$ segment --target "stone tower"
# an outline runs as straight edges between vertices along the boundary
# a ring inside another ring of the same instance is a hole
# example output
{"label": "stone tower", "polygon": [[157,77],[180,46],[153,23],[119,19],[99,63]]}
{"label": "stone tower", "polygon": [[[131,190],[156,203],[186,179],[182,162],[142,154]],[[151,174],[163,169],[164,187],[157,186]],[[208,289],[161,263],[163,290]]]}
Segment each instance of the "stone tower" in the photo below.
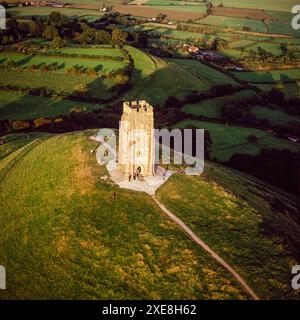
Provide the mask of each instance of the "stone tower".
{"label": "stone tower", "polygon": [[154,128],[153,107],[145,101],[141,100],[140,101],[124,102],[123,105],[123,113],[121,119],[119,131],[119,142],[118,163],[119,169],[123,175],[124,180],[138,179],[144,177],[154,176],[155,145],[154,142]]}

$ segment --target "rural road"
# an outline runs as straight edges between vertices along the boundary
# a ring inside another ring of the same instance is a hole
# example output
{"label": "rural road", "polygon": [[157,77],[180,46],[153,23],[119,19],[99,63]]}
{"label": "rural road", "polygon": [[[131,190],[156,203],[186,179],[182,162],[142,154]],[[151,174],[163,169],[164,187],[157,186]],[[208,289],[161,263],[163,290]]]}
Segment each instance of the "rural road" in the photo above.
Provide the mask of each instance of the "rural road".
{"label": "rural road", "polygon": [[195,243],[196,243],[206,251],[219,263],[227,270],[232,274],[234,278],[238,281],[245,291],[246,292],[255,300],[259,300],[259,298],[240,275],[225,261],[202,240],[180,219],[170,211],[154,196],[152,196],[152,198],[162,211],[174,222],[190,236]]}

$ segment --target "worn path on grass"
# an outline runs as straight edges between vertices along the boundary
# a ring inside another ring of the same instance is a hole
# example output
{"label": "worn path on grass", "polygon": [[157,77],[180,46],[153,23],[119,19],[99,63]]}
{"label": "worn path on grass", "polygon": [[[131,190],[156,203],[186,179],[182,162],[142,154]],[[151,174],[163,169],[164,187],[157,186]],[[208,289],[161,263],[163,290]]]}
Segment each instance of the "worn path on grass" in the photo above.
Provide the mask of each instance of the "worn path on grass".
{"label": "worn path on grass", "polygon": [[195,242],[206,251],[219,263],[232,274],[234,278],[238,281],[245,291],[246,292],[255,300],[259,300],[258,296],[255,293],[249,286],[246,282],[229,264],[214,251],[202,240],[180,219],[174,214],[170,211],[154,196],[152,196],[152,198],[162,211],[174,222],[190,236],[194,242]]}

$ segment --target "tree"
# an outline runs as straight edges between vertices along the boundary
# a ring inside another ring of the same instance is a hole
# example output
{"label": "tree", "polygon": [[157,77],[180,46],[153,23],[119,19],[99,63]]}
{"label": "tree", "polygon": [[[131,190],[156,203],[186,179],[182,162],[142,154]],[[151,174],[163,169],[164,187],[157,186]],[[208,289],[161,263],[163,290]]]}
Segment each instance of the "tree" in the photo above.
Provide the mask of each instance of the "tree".
{"label": "tree", "polygon": [[88,44],[92,43],[94,39],[96,33],[96,29],[88,27],[89,28],[84,28],[84,31],[80,34],[77,37],[77,39],[80,43],[85,45]]}
{"label": "tree", "polygon": [[280,45],[280,49],[282,53],[283,56],[286,56],[288,52],[288,46],[287,48],[286,44],[282,43]]}
{"label": "tree", "polygon": [[212,12],[213,4],[210,2],[208,2],[207,5],[207,10],[206,11],[207,15],[210,15]]}
{"label": "tree", "polygon": [[4,67],[7,68],[13,68],[17,66],[17,64],[14,60],[10,59],[7,59],[4,63]]}
{"label": "tree", "polygon": [[123,45],[126,41],[128,34],[119,29],[114,29],[112,32],[112,42],[119,45]]}
{"label": "tree", "polygon": [[111,39],[111,37],[109,33],[103,30],[98,30],[100,31],[96,31],[95,34],[94,39],[95,37],[95,43],[98,44],[106,44],[110,43]]}
{"label": "tree", "polygon": [[8,8],[8,3],[6,1],[2,1],[0,4],[2,7],[7,8]]}
{"label": "tree", "polygon": [[136,33],[134,37],[135,42],[143,47],[146,47],[148,44],[148,37],[146,33],[144,32],[138,32],[140,33]]}
{"label": "tree", "polygon": [[165,108],[181,108],[182,106],[182,102],[177,98],[173,96],[169,96],[164,105]]}
{"label": "tree", "polygon": [[53,40],[54,38],[59,36],[59,32],[58,32],[57,28],[53,27],[55,26],[50,25],[46,27],[42,35],[42,37],[46,38],[48,40]]}
{"label": "tree", "polygon": [[19,25],[19,30],[22,32],[26,35],[29,33],[29,27],[28,23],[24,22],[20,22]]}
{"label": "tree", "polygon": [[128,83],[129,79],[129,77],[125,75],[121,74],[117,75],[115,79],[115,83],[118,85],[126,85],[124,84]]}
{"label": "tree", "polygon": [[55,49],[57,49],[63,47],[65,44],[64,38],[63,40],[61,37],[57,36],[55,36],[52,41],[51,43],[51,47]]}
{"label": "tree", "polygon": [[36,37],[40,37],[42,35],[43,29],[41,23],[38,21],[31,21],[29,25],[29,31],[31,36]]}
{"label": "tree", "polygon": [[255,135],[252,134],[247,137],[247,141],[250,143],[255,143],[259,140],[258,139]]}
{"label": "tree", "polygon": [[74,87],[74,91],[79,94],[81,95],[85,93],[87,90],[87,88],[85,84],[84,83],[80,83],[78,84]]}
{"label": "tree", "polygon": [[68,24],[68,18],[64,15],[58,12],[51,12],[47,19],[47,24],[48,24],[55,27],[62,27],[64,25]]}
{"label": "tree", "polygon": [[13,130],[19,130],[26,129],[30,127],[30,124],[26,121],[18,120],[14,120],[16,121],[12,121],[11,128],[12,126]]}

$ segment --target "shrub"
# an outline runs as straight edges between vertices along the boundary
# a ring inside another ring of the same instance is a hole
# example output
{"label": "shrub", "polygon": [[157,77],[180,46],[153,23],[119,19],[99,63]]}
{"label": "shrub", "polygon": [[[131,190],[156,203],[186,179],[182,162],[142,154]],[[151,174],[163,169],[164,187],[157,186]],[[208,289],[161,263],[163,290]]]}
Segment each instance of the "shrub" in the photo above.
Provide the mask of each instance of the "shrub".
{"label": "shrub", "polygon": [[259,140],[258,139],[255,135],[250,134],[252,135],[250,135],[247,137],[247,141],[250,143],[255,143]]}
{"label": "shrub", "polygon": [[33,121],[35,129],[36,128],[38,128],[38,127],[51,124],[53,122],[49,119],[43,118],[38,118]]}
{"label": "shrub", "polygon": [[14,130],[20,130],[29,128],[30,126],[29,122],[20,120],[14,120],[13,122],[12,120],[11,126],[13,129]]}

